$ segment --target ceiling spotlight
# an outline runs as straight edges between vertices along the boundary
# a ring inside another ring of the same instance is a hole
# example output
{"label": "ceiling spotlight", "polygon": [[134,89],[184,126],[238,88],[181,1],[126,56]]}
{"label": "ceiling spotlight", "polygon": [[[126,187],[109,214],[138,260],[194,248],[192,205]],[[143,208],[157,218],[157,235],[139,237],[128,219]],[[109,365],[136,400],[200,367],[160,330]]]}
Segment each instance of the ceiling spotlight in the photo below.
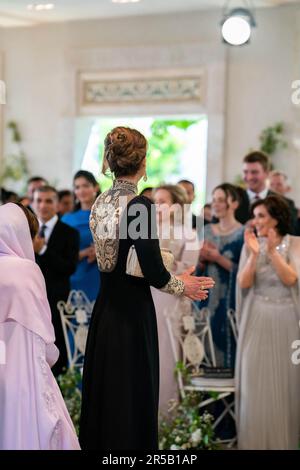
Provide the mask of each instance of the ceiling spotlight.
{"label": "ceiling spotlight", "polygon": [[251,28],[256,26],[253,12],[248,8],[244,8],[235,8],[231,10],[224,14],[221,24],[222,28],[221,30],[222,32],[223,41],[230,45],[239,46],[248,43],[251,35]]}

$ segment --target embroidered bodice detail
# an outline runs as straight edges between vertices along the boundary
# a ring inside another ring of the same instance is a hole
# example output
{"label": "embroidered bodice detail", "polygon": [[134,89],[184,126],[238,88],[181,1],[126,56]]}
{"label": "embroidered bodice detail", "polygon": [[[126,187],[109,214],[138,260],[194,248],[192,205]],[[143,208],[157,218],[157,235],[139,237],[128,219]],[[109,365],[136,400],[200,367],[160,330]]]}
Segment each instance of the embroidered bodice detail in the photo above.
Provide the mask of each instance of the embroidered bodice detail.
{"label": "embroidered bodice detail", "polygon": [[90,226],[95,245],[97,261],[100,270],[104,272],[110,272],[114,270],[116,266],[118,258],[119,246],[120,222],[122,213],[131,199],[135,197],[137,193],[137,186],[129,181],[123,180],[115,180],[113,184],[112,188],[100,195],[95,202],[92,208],[90,218]]}

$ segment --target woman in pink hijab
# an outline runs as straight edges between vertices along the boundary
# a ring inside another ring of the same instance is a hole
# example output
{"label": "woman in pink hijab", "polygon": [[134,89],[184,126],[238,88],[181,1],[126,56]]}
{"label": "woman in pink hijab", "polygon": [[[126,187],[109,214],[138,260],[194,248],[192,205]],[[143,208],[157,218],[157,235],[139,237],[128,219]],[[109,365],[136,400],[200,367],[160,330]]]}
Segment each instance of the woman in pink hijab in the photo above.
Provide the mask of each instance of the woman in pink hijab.
{"label": "woman in pink hijab", "polygon": [[35,261],[32,240],[38,229],[36,218],[17,205],[10,203],[0,207],[0,450],[63,450],[80,449],[74,428],[58,386],[50,369],[57,360],[59,353],[54,343],[55,339],[43,276]]}

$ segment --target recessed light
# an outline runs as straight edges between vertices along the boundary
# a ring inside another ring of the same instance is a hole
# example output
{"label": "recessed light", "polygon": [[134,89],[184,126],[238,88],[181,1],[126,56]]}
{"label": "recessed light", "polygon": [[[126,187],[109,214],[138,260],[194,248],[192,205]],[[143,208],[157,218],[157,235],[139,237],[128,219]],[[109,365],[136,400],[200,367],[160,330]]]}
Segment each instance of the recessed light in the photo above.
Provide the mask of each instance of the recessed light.
{"label": "recessed light", "polygon": [[54,8],[54,4],[50,3],[46,3],[48,4],[28,4],[27,7],[28,10],[43,11],[48,10],[52,10]]}

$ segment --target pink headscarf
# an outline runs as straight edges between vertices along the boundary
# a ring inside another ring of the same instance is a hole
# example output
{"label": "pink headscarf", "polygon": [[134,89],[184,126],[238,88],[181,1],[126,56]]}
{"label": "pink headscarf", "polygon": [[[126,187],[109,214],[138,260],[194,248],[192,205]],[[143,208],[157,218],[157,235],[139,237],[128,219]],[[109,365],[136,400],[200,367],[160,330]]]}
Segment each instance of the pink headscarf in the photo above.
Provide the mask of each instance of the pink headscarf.
{"label": "pink headscarf", "polygon": [[34,252],[28,222],[24,213],[16,204],[9,203],[0,207],[0,324],[10,320],[15,321],[40,336],[47,343],[53,343],[55,339],[54,330],[51,320],[51,313],[47,297],[45,282],[41,270],[35,262]]}

